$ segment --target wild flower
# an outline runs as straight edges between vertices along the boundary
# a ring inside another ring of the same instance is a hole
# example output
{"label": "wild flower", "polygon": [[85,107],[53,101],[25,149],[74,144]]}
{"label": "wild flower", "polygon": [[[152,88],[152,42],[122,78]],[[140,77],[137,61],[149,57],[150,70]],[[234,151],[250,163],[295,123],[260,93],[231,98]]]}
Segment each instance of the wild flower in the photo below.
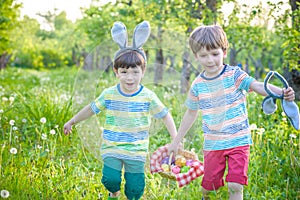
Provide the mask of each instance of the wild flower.
{"label": "wild flower", "polygon": [[257,134],[262,135],[265,131],[265,129],[264,128],[260,128],[258,129],[257,130]]}
{"label": "wild flower", "polygon": [[24,123],[28,122],[27,121],[27,119],[23,118],[22,121]]}
{"label": "wild flower", "polygon": [[40,120],[41,123],[44,124],[46,123],[46,118],[44,117],[43,116]]}
{"label": "wild flower", "polygon": [[54,128],[58,128],[59,126],[60,125],[55,125]]}
{"label": "wild flower", "polygon": [[257,125],[255,124],[251,124],[250,126],[250,130],[257,130]]}
{"label": "wild flower", "polygon": [[10,98],[9,96],[9,101],[12,102],[16,99],[15,98],[11,96]]}
{"label": "wild flower", "polygon": [[57,132],[53,129],[51,129],[50,132],[51,135],[55,135],[56,133]]}
{"label": "wild flower", "polygon": [[298,137],[294,134],[290,134],[290,136],[289,134],[290,138],[296,138]]}
{"label": "wild flower", "polygon": [[1,190],[0,194],[2,198],[8,198],[9,196],[9,192],[6,190]]}
{"label": "wild flower", "polygon": [[9,123],[12,127],[15,123],[15,120],[10,120]]}
{"label": "wild flower", "polygon": [[11,154],[17,154],[17,149],[15,148],[11,148],[10,151]]}
{"label": "wild flower", "polygon": [[0,114],[4,113],[3,109],[0,109]]}
{"label": "wild flower", "polygon": [[8,98],[6,97],[2,97],[2,101],[5,101],[3,102],[8,101]]}
{"label": "wild flower", "polygon": [[46,140],[47,138],[47,136],[44,132],[41,137],[42,140]]}
{"label": "wild flower", "polygon": [[13,125],[13,129],[12,127],[13,131],[19,130],[18,129],[18,127],[14,126]]}
{"label": "wild flower", "polygon": [[38,149],[42,149],[42,146],[38,144],[37,147]]}

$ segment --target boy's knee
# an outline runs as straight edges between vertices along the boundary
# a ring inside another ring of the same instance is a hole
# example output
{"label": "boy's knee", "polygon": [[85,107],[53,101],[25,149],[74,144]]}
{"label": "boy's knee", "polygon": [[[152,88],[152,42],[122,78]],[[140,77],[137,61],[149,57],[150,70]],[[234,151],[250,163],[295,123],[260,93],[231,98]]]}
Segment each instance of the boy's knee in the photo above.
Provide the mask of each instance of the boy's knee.
{"label": "boy's knee", "polygon": [[120,190],[121,180],[121,178],[115,177],[107,177],[103,176],[102,178],[102,182],[106,189],[111,192],[114,193]]}
{"label": "boy's knee", "polygon": [[144,192],[145,184],[145,178],[143,173],[126,173],[125,176],[126,181],[125,188],[125,194],[129,200],[137,200],[141,198]]}
{"label": "boy's knee", "polygon": [[240,183],[228,182],[228,189],[230,193],[242,193],[243,191],[243,185],[239,184]]}

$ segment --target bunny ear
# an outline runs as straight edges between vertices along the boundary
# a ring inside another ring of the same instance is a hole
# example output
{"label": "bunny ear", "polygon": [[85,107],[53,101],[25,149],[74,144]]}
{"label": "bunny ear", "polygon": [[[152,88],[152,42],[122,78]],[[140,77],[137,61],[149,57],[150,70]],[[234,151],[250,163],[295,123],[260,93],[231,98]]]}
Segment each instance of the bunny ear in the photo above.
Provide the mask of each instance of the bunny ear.
{"label": "bunny ear", "polygon": [[114,41],[119,45],[120,49],[127,47],[128,39],[126,27],[122,22],[115,22],[111,30],[111,34]]}
{"label": "bunny ear", "polygon": [[145,42],[146,42],[150,35],[150,25],[148,21],[144,21],[137,25],[134,31],[133,40],[133,48],[137,48],[138,49],[142,47]]}

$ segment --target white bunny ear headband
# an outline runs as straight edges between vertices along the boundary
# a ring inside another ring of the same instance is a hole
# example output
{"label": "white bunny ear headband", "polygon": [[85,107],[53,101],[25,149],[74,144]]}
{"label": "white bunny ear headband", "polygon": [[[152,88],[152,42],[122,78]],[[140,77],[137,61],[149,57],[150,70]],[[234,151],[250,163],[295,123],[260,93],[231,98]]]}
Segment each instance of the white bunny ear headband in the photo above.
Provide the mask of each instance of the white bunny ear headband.
{"label": "white bunny ear headband", "polygon": [[300,130],[300,122],[299,109],[297,105],[294,101],[288,101],[284,100],[283,95],[278,95],[272,92],[268,86],[268,83],[273,76],[277,77],[284,85],[285,88],[288,88],[289,86],[286,80],[278,72],[274,71],[270,71],[267,75],[264,81],[264,86],[265,90],[268,94],[269,95],[263,99],[262,106],[263,112],[266,114],[272,114],[277,110],[276,99],[280,99],[281,101],[281,105],[283,109],[284,112],[288,118],[292,125],[296,130]]}
{"label": "white bunny ear headband", "polygon": [[147,59],[142,47],[144,44],[148,39],[150,35],[150,25],[148,21],[143,21],[135,27],[134,33],[133,36],[133,44],[132,46],[128,46],[128,38],[126,26],[121,22],[115,22],[111,30],[111,34],[114,41],[118,44],[120,49],[115,53],[114,61],[122,52],[123,52],[127,50],[132,50],[136,51],[142,55],[146,63]]}

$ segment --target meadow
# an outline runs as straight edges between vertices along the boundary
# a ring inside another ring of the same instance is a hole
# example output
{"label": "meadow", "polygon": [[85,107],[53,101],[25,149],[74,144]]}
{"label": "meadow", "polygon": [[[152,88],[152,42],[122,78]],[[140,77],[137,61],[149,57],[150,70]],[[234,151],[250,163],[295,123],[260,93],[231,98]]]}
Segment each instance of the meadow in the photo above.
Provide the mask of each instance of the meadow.
{"label": "meadow", "polygon": [[[101,175],[102,163],[97,148],[101,139],[101,125],[104,119],[99,116],[77,126],[71,135],[65,136],[62,131],[63,125],[72,115],[89,102],[104,88],[113,84],[115,80],[113,75],[97,72],[86,72],[74,68],[58,69],[50,71],[38,71],[16,68],[8,68],[0,72],[0,184],[1,198],[17,200],[60,199],[107,199],[108,194],[101,182]],[[272,199],[284,199],[289,200],[300,199],[300,133],[291,127],[278,102],[278,109],[275,114],[268,116],[263,113],[261,107],[262,97],[252,93],[247,96],[248,100],[248,109],[253,141],[249,169],[249,185],[244,188],[244,199],[249,200]],[[146,189],[142,199],[149,200],[185,200],[201,198],[200,186],[202,176],[183,188],[179,188],[175,182],[166,179],[157,174],[151,174],[147,167],[146,176]],[[152,85],[150,75],[145,85],[154,90],[169,108],[178,127],[185,108],[183,104],[186,96],[179,93],[179,78],[175,77],[161,85],[156,86]],[[150,150],[149,155],[159,147],[171,141],[161,121],[153,121],[150,133]],[[196,122],[186,137],[184,144],[185,149],[195,148],[200,160],[202,159],[202,144],[203,139],[200,122]],[[211,199],[228,199],[227,188],[223,187],[217,192],[211,194]],[[122,194],[121,199],[125,199],[126,195]]]}

